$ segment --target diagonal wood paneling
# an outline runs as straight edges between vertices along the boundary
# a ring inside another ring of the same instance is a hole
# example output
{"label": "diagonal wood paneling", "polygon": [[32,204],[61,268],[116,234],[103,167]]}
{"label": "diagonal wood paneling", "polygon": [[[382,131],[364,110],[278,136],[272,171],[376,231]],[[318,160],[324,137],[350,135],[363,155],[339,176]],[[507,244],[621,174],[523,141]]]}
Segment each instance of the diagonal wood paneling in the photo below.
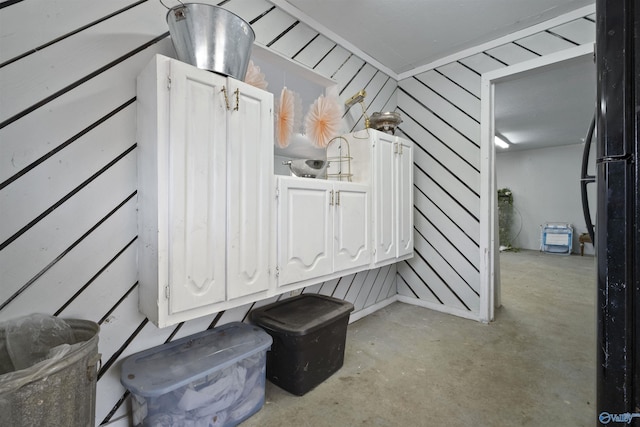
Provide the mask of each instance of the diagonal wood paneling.
{"label": "diagonal wood paneling", "polygon": [[399,82],[398,107],[405,121],[401,126],[402,132],[416,143],[414,181],[414,209],[416,257],[398,265],[398,295],[424,301],[430,307],[453,313],[479,313],[479,254],[480,159],[480,88],[481,74],[585,43],[593,43],[596,35],[593,16],[578,19],[446,64]]}
{"label": "diagonal wood paneling", "polygon": [[[127,425],[128,394],[119,382],[121,360],[132,353],[235,320],[244,321],[252,308],[275,301],[283,296],[221,312],[161,330],[152,325],[137,309],[135,78],[155,53],[174,56],[165,19],[166,10],[158,1],[117,0],[96,4],[71,0],[66,4],[21,1],[10,4],[0,10],[0,201],[0,269],[3,275],[0,290],[0,321],[34,311],[93,320],[101,325],[99,349],[103,364],[98,377],[96,424]],[[258,42],[337,81],[343,100],[364,87],[367,91],[367,106],[375,112],[396,109],[396,81],[321,34],[263,0],[232,0],[216,2],[252,23]],[[303,289],[349,300],[361,312],[396,296],[396,267],[389,266],[329,281]],[[362,128],[361,112],[355,109],[353,117],[345,115],[345,130]]]}

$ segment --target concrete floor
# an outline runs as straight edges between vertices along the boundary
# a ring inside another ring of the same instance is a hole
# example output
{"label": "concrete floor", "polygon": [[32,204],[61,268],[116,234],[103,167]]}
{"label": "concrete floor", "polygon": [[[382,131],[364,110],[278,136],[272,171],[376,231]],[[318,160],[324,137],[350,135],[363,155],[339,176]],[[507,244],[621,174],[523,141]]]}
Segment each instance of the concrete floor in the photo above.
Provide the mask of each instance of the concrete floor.
{"label": "concrete floor", "polygon": [[502,306],[496,313],[496,320],[488,325],[402,303],[395,303],[350,325],[348,329],[344,366],[330,378],[302,397],[297,397],[267,382],[265,407],[241,425],[245,427],[400,426],[591,426],[595,424],[595,262],[593,257],[550,255],[534,251],[501,254]]}

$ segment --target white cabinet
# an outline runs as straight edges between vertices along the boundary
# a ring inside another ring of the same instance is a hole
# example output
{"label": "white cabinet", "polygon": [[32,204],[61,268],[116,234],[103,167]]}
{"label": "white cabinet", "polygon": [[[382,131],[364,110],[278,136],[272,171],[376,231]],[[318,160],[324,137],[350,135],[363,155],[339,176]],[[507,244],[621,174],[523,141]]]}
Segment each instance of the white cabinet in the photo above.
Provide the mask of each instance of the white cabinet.
{"label": "white cabinet", "polygon": [[369,265],[371,256],[369,218],[369,185],[289,177],[278,177],[278,287],[349,270],[355,268]]}
{"label": "white cabinet", "polygon": [[239,304],[244,297],[265,295],[274,282],[273,265],[273,128],[272,95],[236,80],[215,74],[157,54],[138,77],[138,202],[139,242],[138,249],[140,310],[157,325],[161,327],[208,314]]}
{"label": "white cabinet", "polygon": [[413,257],[413,146],[411,141],[389,134],[371,129],[367,129],[346,135],[353,158],[352,162],[353,178],[354,182],[372,182],[372,219],[374,256],[373,263],[378,266]]}

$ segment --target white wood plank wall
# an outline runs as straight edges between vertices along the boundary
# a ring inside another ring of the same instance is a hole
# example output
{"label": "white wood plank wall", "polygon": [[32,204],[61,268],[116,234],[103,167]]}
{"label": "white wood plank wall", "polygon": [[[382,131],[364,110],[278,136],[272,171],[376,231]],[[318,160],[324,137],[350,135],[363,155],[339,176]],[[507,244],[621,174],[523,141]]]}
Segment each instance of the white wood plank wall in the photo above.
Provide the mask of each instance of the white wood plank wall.
{"label": "white wood plank wall", "polygon": [[[136,204],[135,77],[156,52],[174,57],[165,19],[166,10],[158,0],[9,0],[0,4],[0,321],[35,312],[94,320],[101,325],[99,349],[103,363],[98,375],[96,424],[127,425],[127,394],[119,381],[119,362],[132,353],[230,321],[245,320],[253,304],[159,330],[137,311],[136,224]],[[218,3],[252,23],[259,42],[336,80],[342,100],[366,88],[368,111],[395,110],[397,82],[342,47],[263,0],[228,0]],[[390,266],[326,282],[303,290],[344,298],[355,305],[355,313],[368,311],[396,296],[396,266]],[[353,107],[344,117],[347,132],[362,127],[362,110]]]}
{"label": "white wood plank wall", "polygon": [[398,294],[406,300],[415,300],[428,307],[476,319],[479,314],[479,268],[480,262],[479,239],[480,177],[480,99],[481,75],[486,72],[559,51],[595,41],[595,16],[591,14],[513,41],[434,68],[398,82],[398,108],[404,121],[400,126],[401,132],[415,143],[414,193],[415,249],[416,256],[412,259],[398,264]]}

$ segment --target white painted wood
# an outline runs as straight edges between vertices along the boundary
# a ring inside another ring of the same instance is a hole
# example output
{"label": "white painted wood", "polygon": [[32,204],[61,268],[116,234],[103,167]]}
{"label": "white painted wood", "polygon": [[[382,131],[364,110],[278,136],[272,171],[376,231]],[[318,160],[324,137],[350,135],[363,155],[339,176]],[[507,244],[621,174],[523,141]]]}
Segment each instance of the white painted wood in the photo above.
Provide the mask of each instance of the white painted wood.
{"label": "white painted wood", "polygon": [[[410,141],[382,132],[369,129],[344,135],[348,142],[352,159],[351,164],[354,182],[370,183],[372,194],[372,230],[374,252],[373,259],[374,265],[380,265],[405,257],[410,257],[413,252],[413,146]],[[328,156],[335,157],[340,153],[337,145],[328,149]]]}
{"label": "white painted wood", "polygon": [[398,263],[396,264],[391,264],[390,266],[391,268],[385,279],[383,286],[377,298],[377,301],[381,301],[385,298],[391,298],[397,294],[397,265],[401,265],[404,263]]}
{"label": "white painted wood", "polygon": [[413,182],[413,172],[414,168],[413,157],[413,144],[407,140],[398,138],[396,143],[398,148],[396,159],[397,170],[396,174],[397,178],[395,185],[397,212],[396,224],[397,228],[396,234],[398,242],[396,256],[398,258],[413,255],[414,239],[414,210],[413,195],[414,191]]}
{"label": "white painted wood", "polygon": [[[53,314],[82,287],[90,282],[95,274],[109,262],[111,256],[124,248],[138,234],[135,219],[136,202],[134,197],[92,233],[53,265],[19,296],[0,312],[0,321],[18,317],[24,315],[26,306],[32,312]],[[130,249],[115,262],[104,275],[109,277],[115,269],[114,276],[101,288],[103,274],[91,283],[86,293],[92,296],[95,288],[102,294],[94,299],[90,297],[88,303],[78,309],[91,311],[85,316],[75,317],[98,321],[136,281],[137,272],[135,244]],[[96,310],[95,301],[101,301],[101,308]],[[3,276],[3,284],[8,283],[8,277]],[[133,276],[126,274],[132,266]],[[130,282],[125,278],[131,276]],[[79,300],[83,299],[84,292]]]}
{"label": "white painted wood", "polygon": [[374,305],[377,301],[380,295],[380,293],[391,268],[391,264],[383,267],[379,268],[374,271],[372,269],[371,274],[374,274],[375,279],[364,302],[364,306],[369,306]]}
{"label": "white painted wood", "polygon": [[272,45],[271,48],[287,57],[291,58],[316,36],[318,33],[314,30],[301,22]]}
{"label": "white painted wood", "polygon": [[466,113],[478,122],[480,119],[480,103],[478,98],[454,83],[435,71],[430,71],[415,77],[428,86],[441,97],[445,98],[449,102]]}
{"label": "white painted wood", "polygon": [[[236,14],[248,22],[252,21],[274,6],[266,0],[232,0],[223,4],[222,7]],[[217,5],[218,2],[212,3]]]}
{"label": "white painted wood", "polygon": [[[167,233],[166,247],[157,247],[160,254],[166,253],[167,264],[159,263],[157,269],[169,268],[165,286],[169,286],[169,314],[176,313],[226,300],[225,271],[227,181],[226,177],[227,151],[227,113],[222,92],[226,82],[225,78],[174,60],[170,65],[170,76],[159,73],[157,79],[170,78],[170,94],[159,102],[159,108],[169,107],[169,136],[166,146],[159,146],[158,165],[155,170],[149,171],[142,169],[138,173],[157,174],[158,188],[149,190],[158,192],[158,198],[163,192],[168,191],[168,210],[164,211],[162,204],[141,206],[142,215],[166,217],[160,223],[167,222],[168,229],[158,228],[160,235]],[[165,157],[168,161],[168,168],[159,162]],[[160,272],[160,283],[165,282]],[[152,141],[139,141],[141,145]],[[140,191],[150,191],[141,187]]]}
{"label": "white painted wood", "polygon": [[397,147],[395,137],[377,132],[374,137],[373,158],[373,177],[372,190],[374,195],[373,202],[373,218],[375,253],[374,260],[378,263],[395,258],[397,251],[397,234],[396,217],[398,210],[395,204],[397,198],[396,194],[397,188],[396,182],[397,172],[395,165],[396,158],[395,151]]}
{"label": "white painted wood", "polygon": [[74,196],[23,233],[23,234],[0,252],[0,271],[2,271],[2,285],[0,289],[0,300],[5,300],[33,278],[44,268],[55,260],[78,239],[127,197],[135,192],[136,160],[135,153],[130,153],[82,189]]}
{"label": "white painted wood", "polygon": [[[163,344],[169,336],[171,329],[158,330],[153,324],[147,323],[139,332],[133,341],[126,346],[117,358],[117,362],[112,365],[110,369],[105,372],[98,382],[96,393],[97,397],[96,408],[96,418],[100,423],[112,408],[115,402],[105,397],[108,396],[122,396],[126,390],[120,381],[120,371],[119,367],[121,363],[126,357],[143,350]],[[102,337],[103,333],[114,336],[113,344],[117,346],[122,345],[117,340],[117,327],[124,328],[124,322],[130,321],[133,326],[137,327],[140,323],[136,317],[128,318],[124,312],[119,307],[108,320],[101,325],[99,349],[102,353],[102,359],[103,363],[108,360],[102,349]],[[136,292],[132,292],[127,299],[123,308],[136,309],[129,304],[135,303]]]}
{"label": "white painted wood", "polygon": [[510,76],[578,57],[593,54],[593,45],[588,43],[583,45],[531,60],[522,62],[506,68],[483,74],[482,78],[481,125],[481,183],[480,226],[480,251],[481,255],[480,270],[480,305],[479,318],[485,322],[493,321],[496,298],[495,292],[499,287],[499,279],[496,275],[497,249],[497,217],[495,165],[495,148],[493,143],[494,127],[494,87],[495,83]]}
{"label": "white painted wood", "polygon": [[340,278],[339,282],[332,296],[339,299],[345,299],[347,293],[352,282],[355,278],[355,274],[350,274]]}
{"label": "white painted wood", "polygon": [[516,41],[517,43],[527,48],[532,50],[541,55],[547,55],[562,50],[574,47],[574,45],[568,41],[547,32],[541,32]]}
{"label": "white painted wood", "polygon": [[342,47],[337,45],[316,65],[314,69],[321,74],[333,78],[334,74],[340,67],[351,55],[351,53]]}
{"label": "white painted wood", "polygon": [[334,270],[344,270],[355,267],[369,265],[371,258],[370,227],[370,198],[370,191],[369,186],[344,182],[337,182],[333,184],[334,198],[333,220],[334,244]]}
{"label": "white painted wood", "polygon": [[459,317],[486,323],[474,313],[468,311],[455,308],[436,303],[435,304],[426,300],[409,297],[402,295],[398,295],[397,300],[400,302],[422,307],[425,308],[456,316]]}
{"label": "white painted wood", "polygon": [[34,219],[69,193],[80,183],[86,180],[134,144],[135,127],[134,106],[130,106],[97,128],[83,136],[65,149],[48,159],[39,166],[4,188],[0,194],[0,217],[3,223],[0,232],[0,241],[4,241],[24,226],[24,223]]}
{"label": "white painted wood", "polygon": [[391,75],[395,75],[392,70],[382,64],[374,58],[364,52],[347,40],[346,40],[312,18],[304,13],[299,8],[292,6],[287,0],[269,0],[283,10],[294,16],[304,22],[317,31],[325,35],[351,51],[366,59],[366,61],[372,64],[377,68]]}
{"label": "white painted wood", "polygon": [[65,0],[64,2],[50,1],[35,1],[19,2],[3,9],[0,15],[0,64],[32,50],[79,28],[88,23],[102,18],[130,4],[131,0],[117,0],[106,2],[98,0]]}
{"label": "white painted wood", "polygon": [[363,309],[367,299],[372,289],[371,286],[366,285],[374,280],[371,279],[376,276],[377,270],[369,270],[361,273],[363,276],[362,285],[359,290],[357,296],[353,301],[354,307],[354,311],[359,311]]}
{"label": "white painted wood", "polygon": [[544,31],[548,29],[583,17],[594,13],[595,9],[595,4],[579,8],[567,13],[521,30],[513,32],[503,37],[498,38],[471,48],[462,50],[452,55],[444,57],[425,65],[417,67],[409,72],[399,74],[397,79],[402,80],[412,76],[441,66],[449,63],[473,56],[479,52],[482,52],[495,47]]}
{"label": "white painted wood", "polygon": [[365,63],[362,59],[352,54],[331,76],[334,79],[339,82],[338,89],[341,91],[350,80],[355,77],[360,69]]}
{"label": "white painted wood", "polygon": [[301,52],[294,59],[307,67],[312,68],[322,60],[322,59],[336,44],[325,36],[319,35]]}
{"label": "white painted wood", "polygon": [[[352,96],[362,89],[366,89],[369,83],[378,71],[369,64],[364,64],[364,67],[362,67],[351,81],[344,87],[340,90],[342,91],[341,100],[345,101]],[[368,97],[370,92],[374,96],[377,93],[372,91],[373,88],[372,87],[367,93]],[[357,110],[359,108],[353,107]],[[366,103],[366,97],[365,100]]]}
{"label": "white painted wood", "polygon": [[[415,203],[416,207],[420,212],[415,214],[415,219],[416,228],[444,255],[446,259],[450,259],[450,263],[455,266],[457,271],[469,282],[477,281],[479,260],[478,245],[468,236],[449,218],[421,192],[417,191],[415,194]],[[429,220],[424,222],[423,217]],[[418,224],[423,224],[420,228]],[[426,226],[426,230],[421,228]]]}
{"label": "white painted wood", "polygon": [[[421,300],[430,301],[438,304],[442,304],[431,289],[429,283],[426,284],[422,282],[427,278],[422,275],[420,271],[414,269],[415,260],[411,260],[404,263],[400,263],[397,265],[399,278],[397,282],[397,291],[399,296],[402,295],[416,297]],[[422,268],[416,263],[418,269]]]}
{"label": "white painted wood", "polygon": [[351,314],[349,320],[350,324],[367,316],[368,315],[373,313],[397,301],[396,294],[386,299],[380,301],[372,305],[367,306],[367,308]]}
{"label": "white painted wood", "polygon": [[0,71],[0,91],[3,95],[3,101],[0,105],[0,121],[7,119],[71,84],[167,31],[165,18],[166,10],[160,2],[143,2],[127,13],[118,15],[64,40],[26,57],[20,61],[3,67]]}
{"label": "white painted wood", "polygon": [[321,276],[333,272],[333,228],[331,206],[331,185],[325,181],[287,177],[278,177],[278,184],[279,193],[278,200],[278,263],[279,271],[278,286],[294,283],[308,278]]}
{"label": "white painted wood", "polygon": [[574,42],[580,45],[594,43],[595,41],[595,23],[589,20],[581,18],[549,29],[552,33],[557,34]]}
{"label": "white painted wood", "polygon": [[367,275],[366,271],[362,272],[358,272],[353,279],[351,283],[348,291],[344,298],[346,300],[355,303],[361,290],[364,285]]}
{"label": "white painted wood", "polygon": [[417,78],[402,82],[402,88],[414,97],[419,102],[436,115],[442,121],[446,123],[448,127],[454,129],[473,144],[479,145],[479,126],[477,121],[460,111],[451,103],[439,96],[430,89],[420,84]]}
{"label": "white painted wood", "polygon": [[530,52],[523,48],[513,43],[510,43],[505,45],[497,47],[493,49],[485,51],[493,57],[509,65],[520,62],[536,58],[537,57],[534,53]]}
{"label": "white painted wood", "polygon": [[[472,166],[477,169],[479,168],[479,147],[467,139],[460,133],[436,116],[430,111],[422,106],[412,98],[406,95],[401,91],[399,95],[399,103],[408,113],[415,120],[448,147]],[[406,90],[403,83],[401,87]]]}
{"label": "white painted wood", "polygon": [[[452,169],[446,170],[437,162],[423,150],[418,149],[415,154],[415,164],[429,175],[432,180],[452,197],[469,212],[473,215],[477,217],[479,213],[478,204],[478,192],[474,193],[469,187],[465,185],[465,182],[460,180],[456,174],[456,169]],[[478,175],[477,172],[474,174],[469,174],[477,179]]]}
{"label": "white painted wood", "polygon": [[256,35],[256,41],[267,46],[283,31],[294,23],[296,19],[279,9],[275,8],[262,17],[252,25],[252,27]]}
{"label": "white painted wood", "polygon": [[[273,116],[271,95],[246,84],[158,55],[140,75],[138,91],[139,189],[139,210],[140,308],[150,319],[161,327],[246,303],[241,297],[267,291],[273,282],[271,245],[272,239]],[[228,300],[241,298],[233,304]]]}
{"label": "white painted wood", "polygon": [[[442,166],[436,166],[440,168],[444,167],[456,175],[457,178],[466,184],[475,192],[479,192],[478,171],[474,169],[471,165],[458,156],[447,146],[428,132],[412,117],[405,114],[403,117],[403,130],[405,134],[410,136],[416,143],[414,158],[421,156],[435,157]],[[430,165],[428,171],[432,171]]]}
{"label": "white painted wood", "polygon": [[227,203],[228,214],[227,219],[227,286],[228,298],[232,299],[268,290],[274,279],[271,271],[274,264],[272,257],[274,243],[271,236],[275,212],[273,193],[274,156],[272,139],[265,136],[273,135],[273,96],[265,91],[260,91],[246,84],[230,79],[228,85],[230,94],[238,93],[239,105],[238,111],[231,110],[229,114],[227,173],[227,187],[229,192]]}
{"label": "white painted wood", "polygon": [[[472,310],[477,312],[479,307],[479,302],[478,289],[472,289],[476,282],[467,284],[460,276],[452,265],[456,266],[459,261],[454,257],[449,258],[435,250],[436,242],[430,240],[416,239],[415,250],[424,258],[428,260],[429,266],[437,275],[439,280],[441,280]],[[421,220],[418,225],[422,231],[424,220]]]}
{"label": "white painted wood", "polygon": [[437,70],[476,97],[479,102],[480,96],[480,75],[474,72],[457,61],[441,66]]}
{"label": "white painted wood", "polygon": [[[36,160],[129,100],[135,97],[135,77],[155,53],[169,55],[174,51],[169,39],[165,39],[140,53],[124,61],[37,109],[0,130],[0,181],[3,181]],[[135,133],[130,137],[133,142]],[[96,98],[101,101],[96,103]]]}
{"label": "white painted wood", "polygon": [[452,196],[446,193],[432,180],[421,171],[416,169],[415,174],[415,185],[449,218],[469,236],[477,243],[479,240],[478,219],[469,214]]}
{"label": "white painted wood", "polygon": [[465,65],[470,68],[474,71],[480,74],[496,70],[496,69],[503,68],[505,65],[485,54],[481,52],[471,56],[462,59],[461,58],[459,62]]}

